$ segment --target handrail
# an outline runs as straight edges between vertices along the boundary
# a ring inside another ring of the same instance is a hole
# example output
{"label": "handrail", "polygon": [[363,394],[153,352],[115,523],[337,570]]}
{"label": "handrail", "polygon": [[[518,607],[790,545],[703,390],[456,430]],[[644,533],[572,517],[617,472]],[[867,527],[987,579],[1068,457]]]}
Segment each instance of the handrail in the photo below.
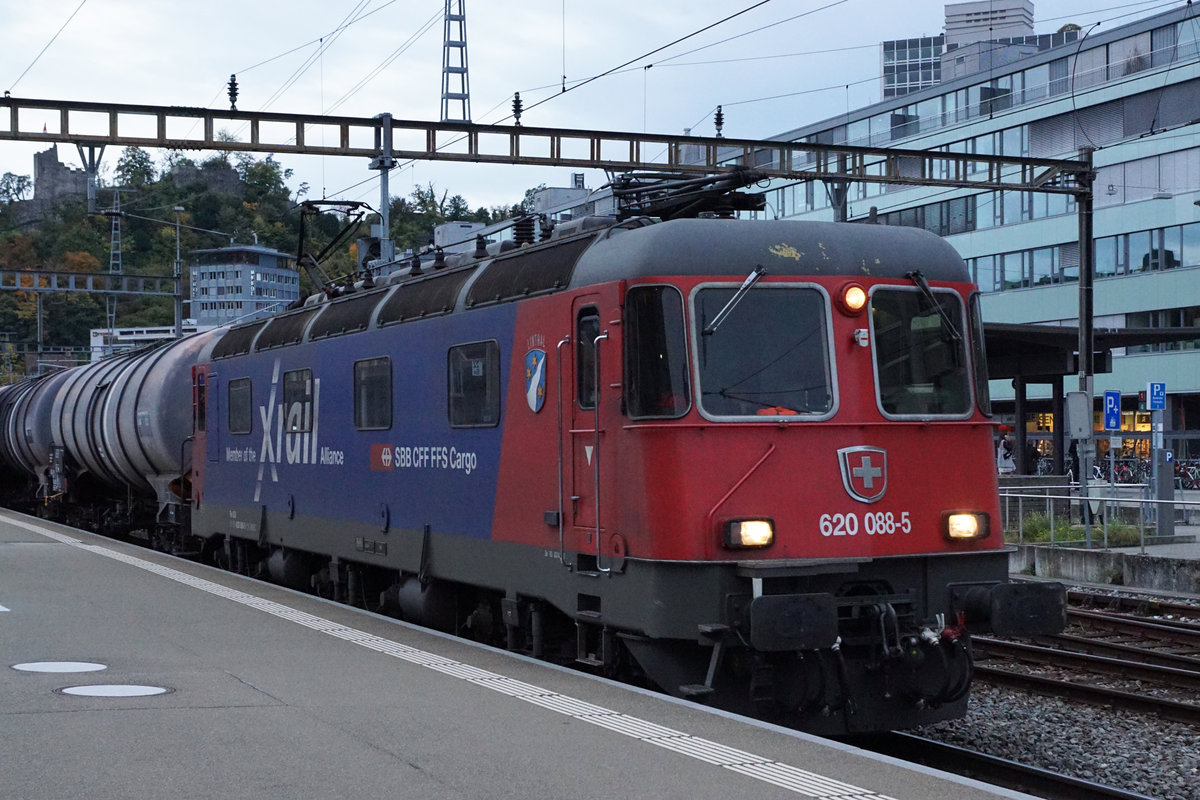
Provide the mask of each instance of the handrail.
{"label": "handrail", "polygon": [[564,437],[563,414],[563,406],[564,400],[562,386],[562,347],[570,343],[571,339],[568,334],[558,343],[556,348],[557,366],[556,370],[557,386],[557,403],[558,457],[557,471],[558,493],[558,530],[560,562],[565,566],[570,567],[565,558],[564,537],[564,517],[565,509],[563,500],[564,494],[563,478],[564,470],[563,441]]}
{"label": "handrail", "polygon": [[605,331],[593,339],[594,395],[593,399],[595,420],[593,462],[594,493],[593,498],[595,508],[596,534],[596,571],[604,573],[612,572],[612,568],[605,568],[600,565],[601,546],[600,501],[600,402],[602,389],[601,378],[600,342],[609,338],[608,332]]}
{"label": "handrail", "polygon": [[[1175,499],[1171,500],[1161,500],[1129,495],[1115,495],[1103,496],[1090,494],[1085,498],[1090,501],[1104,501],[1118,503],[1129,503],[1200,506],[1200,500]],[[1048,500],[1076,500],[1085,499],[1077,494],[1064,495],[1013,493],[1001,491],[999,496],[1009,498]],[[1146,483],[1139,485],[1127,485],[1131,488],[1145,487]]]}

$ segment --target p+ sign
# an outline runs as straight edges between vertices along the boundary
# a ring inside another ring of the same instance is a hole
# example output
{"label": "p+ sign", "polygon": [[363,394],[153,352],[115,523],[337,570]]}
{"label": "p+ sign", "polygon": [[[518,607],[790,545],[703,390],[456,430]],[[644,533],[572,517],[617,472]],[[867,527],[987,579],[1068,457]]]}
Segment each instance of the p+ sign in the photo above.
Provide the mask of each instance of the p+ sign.
{"label": "p+ sign", "polygon": [[1149,382],[1147,385],[1147,406],[1148,410],[1165,410],[1166,390],[1166,386],[1165,382]]}
{"label": "p+ sign", "polygon": [[1104,392],[1104,402],[1103,406],[1104,422],[1104,430],[1109,431],[1116,431],[1121,429],[1121,399],[1119,391],[1109,390]]}

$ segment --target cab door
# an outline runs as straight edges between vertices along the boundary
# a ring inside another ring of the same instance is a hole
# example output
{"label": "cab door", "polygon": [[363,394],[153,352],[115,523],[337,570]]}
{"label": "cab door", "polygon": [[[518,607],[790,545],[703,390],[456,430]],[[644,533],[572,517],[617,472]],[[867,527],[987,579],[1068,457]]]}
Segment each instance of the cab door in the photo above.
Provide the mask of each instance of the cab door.
{"label": "cab door", "polygon": [[607,542],[614,501],[612,479],[614,464],[611,459],[613,419],[608,418],[619,405],[620,382],[614,378],[621,370],[620,349],[614,341],[599,293],[576,297],[572,305],[572,326],[570,356],[564,360],[564,377],[571,382],[563,387],[564,418],[568,420],[569,454],[567,458],[569,477],[564,483],[564,506],[573,536],[568,538],[568,548],[597,557],[597,568],[603,569],[604,560],[599,543]]}

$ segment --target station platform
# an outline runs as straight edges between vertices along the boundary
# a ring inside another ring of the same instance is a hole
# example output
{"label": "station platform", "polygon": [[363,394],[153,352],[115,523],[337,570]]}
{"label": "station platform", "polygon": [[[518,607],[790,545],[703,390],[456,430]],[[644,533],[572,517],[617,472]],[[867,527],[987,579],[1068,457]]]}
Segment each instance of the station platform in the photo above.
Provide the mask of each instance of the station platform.
{"label": "station platform", "polygon": [[355,609],[0,509],[0,753],[0,798],[28,800],[121,799],[138,796],[269,798],[302,797],[495,798],[836,798],[840,800],[1025,797],[1019,794],[464,641]]}
{"label": "station platform", "polygon": [[1200,595],[1200,526],[1176,525],[1174,537],[1166,542],[1150,538],[1144,545],[1102,547],[1099,533],[1094,534],[1092,548],[1083,547],[1080,542],[1064,542],[1053,546],[1046,543],[1012,545],[1009,562],[1010,573],[1075,583],[1141,590],[1170,596],[1193,597]]}

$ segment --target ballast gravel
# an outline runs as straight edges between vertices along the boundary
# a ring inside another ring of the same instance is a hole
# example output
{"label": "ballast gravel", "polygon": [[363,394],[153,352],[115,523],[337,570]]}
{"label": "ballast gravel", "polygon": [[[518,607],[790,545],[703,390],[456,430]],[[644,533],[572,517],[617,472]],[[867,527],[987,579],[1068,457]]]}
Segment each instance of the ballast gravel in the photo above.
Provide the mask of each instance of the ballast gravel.
{"label": "ballast gravel", "polygon": [[958,746],[1164,800],[1200,800],[1200,728],[1163,720],[1153,716],[1112,710],[977,684],[973,688],[966,717],[916,729],[916,734]]}

